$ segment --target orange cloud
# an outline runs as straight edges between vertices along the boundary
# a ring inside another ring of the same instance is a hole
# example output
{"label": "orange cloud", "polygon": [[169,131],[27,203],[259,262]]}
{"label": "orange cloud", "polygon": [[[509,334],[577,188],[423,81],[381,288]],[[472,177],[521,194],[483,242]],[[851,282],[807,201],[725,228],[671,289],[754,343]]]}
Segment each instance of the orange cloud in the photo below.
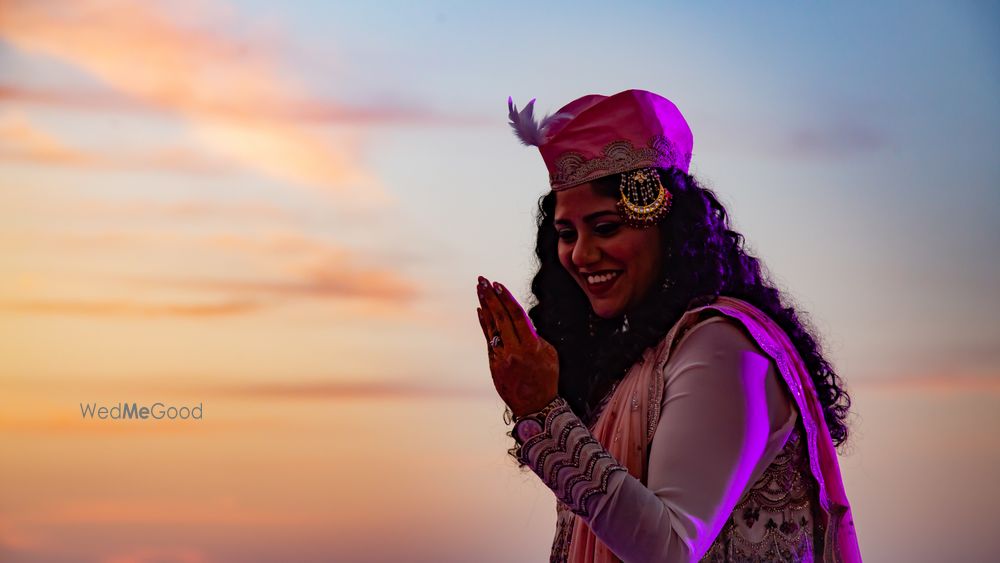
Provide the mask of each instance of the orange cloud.
{"label": "orange cloud", "polygon": [[[62,107],[99,111],[157,111],[156,107],[151,104],[113,92],[87,92],[31,88],[18,85],[4,84],[0,86],[0,100],[11,102],[19,102],[45,106]],[[2,15],[0,15],[0,25],[2,25]]]}
{"label": "orange cloud", "polygon": [[[91,218],[100,218],[104,224],[113,224],[117,220],[142,218],[176,220],[188,225],[192,221],[204,219],[216,220],[220,219],[257,225],[262,224],[288,224],[297,220],[294,214],[279,206],[262,201],[232,202],[221,202],[201,200],[154,201],[137,199],[128,201],[91,199],[77,199],[69,200],[62,198],[56,201],[46,200],[37,203],[38,207],[35,212],[50,215],[63,213]],[[119,233],[117,238],[127,240],[129,235]],[[66,238],[60,242],[68,242]]]}
{"label": "orange cloud", "polygon": [[27,160],[46,163],[82,166],[93,166],[99,162],[94,156],[72,148],[50,134],[34,126],[21,115],[5,115],[0,121],[0,158]]}
{"label": "orange cloud", "polygon": [[244,314],[258,310],[262,304],[249,301],[230,301],[215,303],[170,303],[166,304],[131,302],[54,300],[12,300],[0,302],[0,309],[15,313],[61,315],[115,317],[212,317]]}
{"label": "orange cloud", "polygon": [[194,123],[196,136],[208,147],[236,162],[240,162],[277,179],[334,190],[341,195],[350,195],[357,203],[372,204],[385,204],[392,201],[368,172],[357,164],[362,159],[356,138],[344,137],[336,144],[297,125],[274,120],[261,119],[247,120],[201,118]]}
{"label": "orange cloud", "polygon": [[134,153],[122,152],[110,154],[80,149],[69,145],[50,133],[39,128],[20,115],[10,114],[0,117],[0,160],[18,161],[49,165],[107,169],[117,168],[159,169],[205,173],[222,171],[225,167],[219,159],[214,162],[188,150],[177,148]]}
{"label": "orange cloud", "polygon": [[[220,105],[213,106],[210,110],[216,116],[234,118],[265,117],[272,119],[313,124],[366,125],[379,124],[419,124],[465,126],[491,126],[496,120],[478,116],[444,115],[422,108],[414,107],[374,106],[351,106],[323,100],[291,100],[279,106],[274,105],[255,107],[250,110]],[[4,101],[78,110],[150,113],[164,113],[170,110],[145,101],[113,92],[46,89],[0,84],[0,101]]]}
{"label": "orange cloud", "polygon": [[162,12],[164,5],[133,0],[81,0],[69,3],[40,0],[8,1],[0,14],[0,37],[18,49],[55,58],[88,72],[118,92],[186,119],[206,148],[271,177],[317,187],[330,194],[346,197],[357,203],[384,204],[391,200],[373,176],[358,164],[358,139],[343,137],[336,141],[300,125],[255,111],[263,107],[281,107],[307,98],[291,78],[281,73],[278,64],[262,45],[232,40],[222,32],[180,23],[182,12],[187,22],[213,21],[239,29],[236,23],[219,21],[205,2],[172,2],[173,15]]}
{"label": "orange cloud", "polygon": [[[59,297],[58,282],[47,284],[51,288],[41,293],[37,289],[44,275],[23,276],[32,282],[20,286],[4,300],[0,299],[0,310],[25,314],[147,318],[170,317],[220,317],[253,313],[298,298],[335,300],[342,314],[405,320],[413,318],[411,307],[425,291],[418,283],[379,257],[365,256],[335,242],[289,230],[275,230],[257,235],[233,234],[193,235],[173,230],[145,230],[133,232],[59,233],[10,233],[0,237],[0,247],[20,252],[33,245],[80,253],[100,252],[107,256],[110,249],[137,250],[148,256],[160,247],[166,252],[188,251],[212,259],[214,251],[227,261],[236,256],[248,266],[223,277],[195,272],[155,274],[140,276],[100,274],[102,280],[128,284],[126,300],[117,296],[84,301]],[[145,299],[133,292],[137,288],[195,291],[206,298],[172,303]],[[81,272],[79,278],[94,277]],[[420,315],[421,322],[426,322],[428,316]]]}
{"label": "orange cloud", "polygon": [[201,278],[197,277],[179,278],[160,277],[152,278],[127,278],[137,284],[218,292],[225,294],[247,294],[289,297],[297,296],[302,297],[348,299],[352,300],[363,299],[400,304],[411,302],[417,297],[418,291],[411,282],[405,280],[391,271],[370,269],[349,271],[332,264],[304,268],[287,276],[271,279],[250,277],[226,279]]}
{"label": "orange cloud", "polygon": [[[200,276],[128,278],[131,283],[217,292],[225,294],[261,295],[273,297],[303,297],[371,300],[389,305],[398,305],[412,302],[421,292],[416,283],[387,265],[369,264],[351,249],[333,242],[290,231],[280,230],[253,236],[228,234],[199,238],[186,242],[193,248],[214,248],[260,260],[273,275],[244,275],[226,279],[209,278]],[[106,240],[130,241],[127,235],[115,237],[108,233],[101,236]],[[164,240],[178,242],[176,235],[165,234]]]}
{"label": "orange cloud", "polygon": [[263,399],[283,399],[326,400],[388,398],[404,399],[427,398],[490,398],[495,396],[473,389],[420,387],[405,382],[389,381],[363,382],[309,381],[304,382],[281,382],[218,387],[198,392],[203,395],[213,394],[218,396]]}
{"label": "orange cloud", "polygon": [[366,299],[396,304],[412,301],[420,292],[415,283],[389,267],[381,265],[366,265],[357,253],[342,245],[292,231],[277,230],[257,236],[221,235],[211,237],[198,243],[233,252],[264,258],[272,262],[277,276],[271,279],[259,278],[220,280],[197,278],[160,278],[135,281],[170,286],[207,289],[227,293],[242,293],[290,295],[330,298]]}

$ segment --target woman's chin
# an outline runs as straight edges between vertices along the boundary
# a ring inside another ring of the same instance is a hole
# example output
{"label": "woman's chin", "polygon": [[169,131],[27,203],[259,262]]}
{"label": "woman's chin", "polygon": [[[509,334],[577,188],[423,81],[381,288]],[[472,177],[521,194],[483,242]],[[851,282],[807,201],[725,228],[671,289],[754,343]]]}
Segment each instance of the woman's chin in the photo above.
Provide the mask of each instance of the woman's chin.
{"label": "woman's chin", "polygon": [[593,302],[592,300],[591,304],[595,315],[606,320],[618,317],[622,314],[622,308],[614,306],[612,304],[604,302]]}

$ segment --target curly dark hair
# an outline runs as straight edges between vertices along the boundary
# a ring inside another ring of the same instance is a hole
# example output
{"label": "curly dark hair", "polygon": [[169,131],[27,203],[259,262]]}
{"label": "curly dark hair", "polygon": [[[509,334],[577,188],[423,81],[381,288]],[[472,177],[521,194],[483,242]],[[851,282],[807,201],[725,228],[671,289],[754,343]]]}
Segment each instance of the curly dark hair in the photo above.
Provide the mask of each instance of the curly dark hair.
{"label": "curly dark hair", "polygon": [[[726,210],[712,190],[702,186],[692,175],[672,167],[658,170],[664,185],[673,195],[670,213],[658,225],[664,255],[661,279],[668,278],[674,283],[668,290],[651,290],[641,305],[628,315],[629,331],[617,330],[623,319],[602,319],[594,314],[585,293],[565,269],[558,258],[558,234],[554,227],[555,193],[551,192],[541,197],[538,204],[536,255],[538,268],[531,285],[534,301],[528,312],[539,335],[555,347],[560,357],[559,393],[585,422],[590,420],[598,403],[648,348],[656,345],[686,310],[714,301],[720,294],[741,299],[757,307],[777,323],[790,338],[811,374],[833,442],[837,447],[846,442],[848,431],[846,420],[852,402],[841,380],[823,356],[812,329],[772,284],[763,264],[744,248],[744,236],[731,229]],[[593,181],[594,188],[603,196],[620,198],[620,173]],[[517,446],[509,452],[517,460]]]}

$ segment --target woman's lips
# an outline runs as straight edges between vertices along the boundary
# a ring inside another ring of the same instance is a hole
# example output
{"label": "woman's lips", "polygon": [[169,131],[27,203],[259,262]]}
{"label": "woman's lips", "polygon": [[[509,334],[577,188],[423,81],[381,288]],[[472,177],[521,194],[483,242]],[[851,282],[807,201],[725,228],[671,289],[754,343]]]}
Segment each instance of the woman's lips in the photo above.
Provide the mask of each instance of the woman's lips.
{"label": "woman's lips", "polygon": [[591,295],[598,296],[608,293],[622,275],[621,271],[615,271],[609,280],[597,283],[591,283],[586,279],[590,276],[584,275],[583,277],[586,289]]}

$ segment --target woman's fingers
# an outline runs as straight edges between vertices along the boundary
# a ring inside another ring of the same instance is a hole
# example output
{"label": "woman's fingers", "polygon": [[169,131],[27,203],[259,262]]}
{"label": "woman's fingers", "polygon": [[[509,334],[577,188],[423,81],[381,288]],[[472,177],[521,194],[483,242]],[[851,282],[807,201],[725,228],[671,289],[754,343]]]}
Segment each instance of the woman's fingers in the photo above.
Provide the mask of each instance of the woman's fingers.
{"label": "woman's fingers", "polygon": [[[517,331],[509,315],[500,300],[496,290],[491,286],[485,278],[480,277],[480,284],[478,288],[479,297],[490,329],[498,332],[505,341],[512,344],[520,341]],[[493,334],[492,332],[488,338],[492,338]]]}
{"label": "woman's fingers", "polygon": [[482,308],[477,307],[477,314],[479,322],[485,338],[488,340],[490,338],[487,327],[486,322]]}
{"label": "woman's fingers", "polygon": [[520,339],[524,340],[527,335],[536,335],[534,328],[528,316],[515,297],[511,294],[507,288],[498,282],[493,282],[499,293],[499,299],[512,324]]}
{"label": "woman's fingers", "polygon": [[477,309],[486,342],[488,358],[490,358],[491,364],[497,356],[495,347],[490,342],[495,335],[500,334],[495,318],[485,299],[486,295],[489,291],[482,286],[486,285],[482,281],[477,288],[481,308]]}
{"label": "woman's fingers", "polygon": [[482,313],[484,328],[484,336],[488,342],[494,335],[498,333],[497,323],[493,314],[487,305],[484,303],[481,309]]}
{"label": "woman's fingers", "polygon": [[491,359],[491,362],[494,352],[493,347],[489,343],[490,336],[489,331],[485,317],[482,308],[477,308],[477,313],[480,325],[483,332],[484,338],[486,340],[487,354]]}

